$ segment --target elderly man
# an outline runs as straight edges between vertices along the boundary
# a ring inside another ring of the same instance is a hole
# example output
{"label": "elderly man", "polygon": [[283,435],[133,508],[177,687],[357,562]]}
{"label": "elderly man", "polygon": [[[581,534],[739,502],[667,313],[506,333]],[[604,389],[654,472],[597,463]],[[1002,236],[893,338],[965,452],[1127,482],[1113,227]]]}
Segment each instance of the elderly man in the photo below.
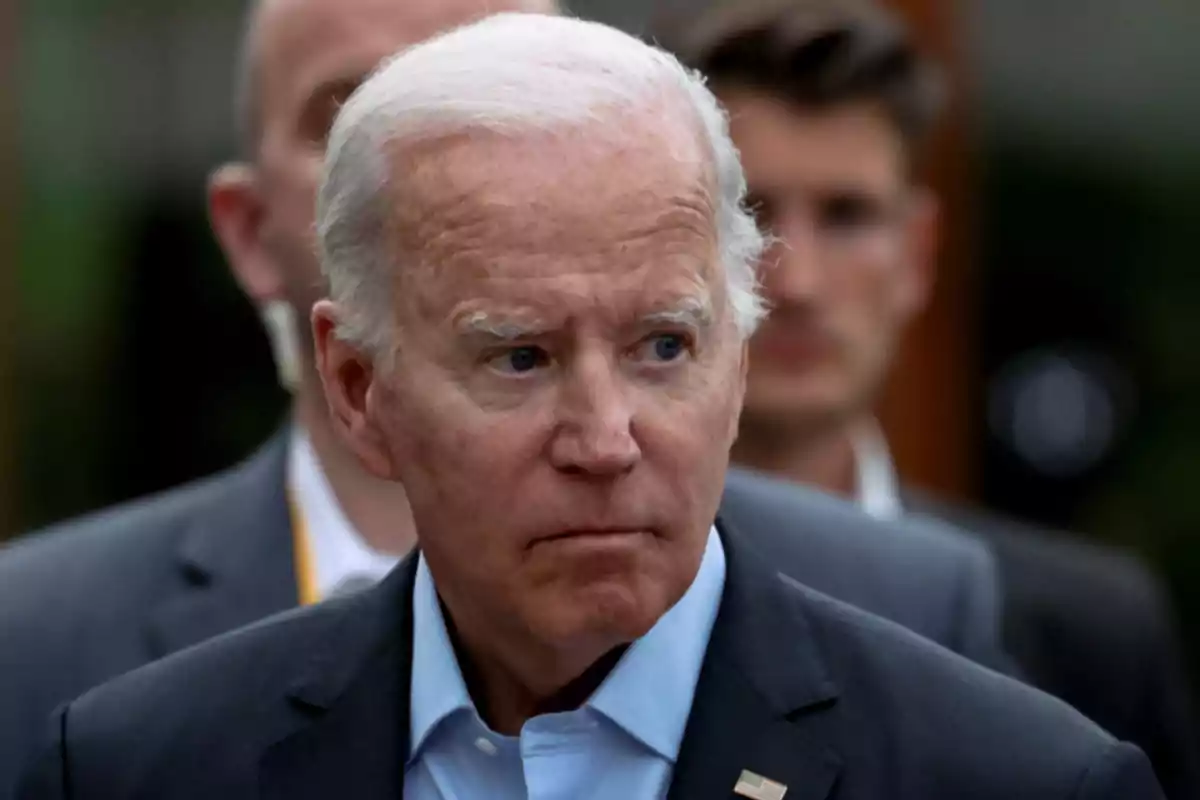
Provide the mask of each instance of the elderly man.
{"label": "elderly man", "polygon": [[1176,638],[1158,585],[1145,568],[1126,556],[1079,541],[901,491],[872,411],[903,330],[923,306],[932,274],[937,200],[918,183],[913,164],[938,108],[934,71],[894,16],[871,0],[729,0],[698,16],[659,27],[655,38],[705,74],[733,119],[731,131],[746,170],[752,206],[775,240],[762,276],[773,316],[754,336],[746,400],[733,459],[744,465],[851,496],[869,513],[884,520],[929,513],[954,520],[995,548],[1005,602],[1004,641],[1028,681],[1070,703],[1115,735],[1143,747],[1170,797],[1200,798],[1200,758]]}
{"label": "elderly man", "polygon": [[[379,60],[408,44],[498,10],[555,10],[549,0],[264,0],[253,7],[244,46],[239,107],[246,159],[215,170],[209,190],[212,221],[236,277],[270,322],[283,378],[295,395],[291,424],[246,463],[204,481],[32,535],[0,555],[0,685],[0,798],[8,798],[20,764],[53,708],[110,678],[191,645],[295,605],[310,603],[381,578],[412,545],[413,529],[402,485],[367,473],[334,433],[313,359],[310,330],[289,320],[307,319],[322,282],[313,240],[315,195],[329,126],[339,105]],[[722,515],[779,568],[804,584],[887,617],[973,659],[995,664],[997,641],[992,567],[986,551],[928,526],[880,524],[836,499],[733,472],[722,500]]]}
{"label": "elderly man", "polygon": [[803,588],[774,570],[716,517],[745,382],[747,338],[762,315],[753,270],[762,239],[742,207],[742,172],[714,98],[671,57],[601,25],[538,15],[499,15],[409,49],[372,78],[346,103],[332,131],[318,210],[321,251],[332,294],[312,314],[319,367],[337,430],[368,471],[407,489],[421,550],[376,588],[218,638],[89,693],[59,712],[51,743],[29,776],[24,798],[88,797],[625,798],[1052,798],[1155,798],[1160,792],[1140,750],[1116,742],[1068,707],[879,619]]}

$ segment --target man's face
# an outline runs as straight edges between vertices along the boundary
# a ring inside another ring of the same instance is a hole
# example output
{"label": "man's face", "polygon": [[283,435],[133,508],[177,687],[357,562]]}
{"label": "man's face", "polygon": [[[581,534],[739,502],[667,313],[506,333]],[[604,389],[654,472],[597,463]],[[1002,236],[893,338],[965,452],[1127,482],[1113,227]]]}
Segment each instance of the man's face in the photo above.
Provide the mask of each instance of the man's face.
{"label": "man's face", "polygon": [[[400,49],[493,12],[524,10],[554,13],[554,0],[263,0],[251,43],[256,67],[252,77],[259,140],[249,177],[235,185],[237,218],[230,226],[243,233],[238,240],[218,230],[240,282],[256,303],[279,299],[289,302],[304,321],[314,301],[324,295],[313,233],[316,191],[322,168],[326,139],[340,105],[377,65]],[[301,346],[311,347],[310,337],[302,335]],[[222,226],[219,210],[213,213],[218,228]],[[214,178],[215,192],[222,174]],[[246,173],[231,173],[240,180]]]}
{"label": "man's face", "polygon": [[[423,551],[456,623],[504,631],[506,639],[554,649],[609,647],[641,636],[684,593],[696,574],[720,496],[742,395],[744,349],[729,312],[716,246],[710,180],[690,130],[662,132],[656,120],[618,143],[574,138],[511,141],[479,134],[443,143],[402,165],[405,184],[394,217],[405,268],[397,289],[398,346],[393,370],[374,373],[362,394],[373,453],[364,459],[406,486]],[[354,373],[327,352],[320,357],[327,387]],[[331,346],[318,321],[319,349]]]}
{"label": "man's face", "polygon": [[751,365],[743,420],[748,427],[818,429],[867,411],[882,383],[902,329],[923,304],[927,289],[933,221],[932,202],[910,186],[903,140],[880,106],[865,101],[810,112],[756,91],[729,88],[717,92],[731,114],[732,135],[745,165],[752,204],[763,228],[777,240],[765,255],[760,275],[772,313],[751,342]]}

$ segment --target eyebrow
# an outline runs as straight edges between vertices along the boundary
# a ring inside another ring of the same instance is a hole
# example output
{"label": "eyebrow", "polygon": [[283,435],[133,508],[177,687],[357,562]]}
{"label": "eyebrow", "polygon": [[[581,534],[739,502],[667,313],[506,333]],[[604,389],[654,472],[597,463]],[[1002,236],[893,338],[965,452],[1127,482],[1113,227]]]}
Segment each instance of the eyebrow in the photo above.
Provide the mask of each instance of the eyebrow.
{"label": "eyebrow", "polygon": [[[505,318],[482,311],[474,311],[462,315],[454,320],[453,327],[461,335],[474,338],[481,337],[507,342],[533,338],[545,334],[550,327],[540,318],[531,318],[521,321]],[[667,325],[680,325],[700,330],[709,326],[713,320],[712,307],[707,298],[689,297],[670,305],[653,310],[639,317],[638,324],[643,327],[651,327]]]}
{"label": "eyebrow", "polygon": [[484,337],[505,341],[514,341],[533,337],[545,332],[547,326],[539,320],[534,319],[527,322],[518,322],[507,319],[502,319],[482,311],[475,311],[457,318],[454,322],[455,329],[462,335],[473,337]]}
{"label": "eyebrow", "polygon": [[703,329],[712,323],[713,316],[711,304],[707,298],[695,297],[687,297],[670,306],[652,311],[642,316],[640,321],[643,326],[668,325],[682,325],[698,329]]}

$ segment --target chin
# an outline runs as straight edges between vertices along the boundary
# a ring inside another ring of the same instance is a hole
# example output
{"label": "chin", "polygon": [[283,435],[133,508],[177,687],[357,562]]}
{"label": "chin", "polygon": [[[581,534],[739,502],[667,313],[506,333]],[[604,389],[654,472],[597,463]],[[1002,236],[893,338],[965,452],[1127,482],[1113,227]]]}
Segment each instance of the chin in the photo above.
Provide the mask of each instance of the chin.
{"label": "chin", "polygon": [[583,589],[572,597],[561,601],[557,623],[550,626],[557,629],[558,638],[563,640],[596,641],[606,648],[634,641],[649,632],[673,603],[666,602],[661,591],[649,591],[624,583],[606,582]]}

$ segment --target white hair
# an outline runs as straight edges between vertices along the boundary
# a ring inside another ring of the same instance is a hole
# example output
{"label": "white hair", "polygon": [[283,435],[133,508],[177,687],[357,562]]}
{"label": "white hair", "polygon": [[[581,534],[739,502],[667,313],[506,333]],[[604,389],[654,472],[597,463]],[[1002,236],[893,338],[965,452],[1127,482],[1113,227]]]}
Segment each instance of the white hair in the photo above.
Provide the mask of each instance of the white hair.
{"label": "white hair", "polygon": [[406,49],[379,68],[348,100],[332,126],[317,205],[317,228],[322,268],[341,313],[338,334],[379,357],[391,348],[396,254],[385,252],[388,203],[384,195],[395,145],[477,130],[513,136],[593,125],[608,135],[620,135],[620,118],[634,111],[661,118],[668,108],[686,114],[707,148],[717,195],[715,227],[733,321],[741,335],[748,338],[765,314],[755,270],[765,242],[744,205],[745,179],[736,150],[729,136],[727,118],[699,75],[686,69],[674,57],[606,25],[569,18],[521,13],[497,14]]}

